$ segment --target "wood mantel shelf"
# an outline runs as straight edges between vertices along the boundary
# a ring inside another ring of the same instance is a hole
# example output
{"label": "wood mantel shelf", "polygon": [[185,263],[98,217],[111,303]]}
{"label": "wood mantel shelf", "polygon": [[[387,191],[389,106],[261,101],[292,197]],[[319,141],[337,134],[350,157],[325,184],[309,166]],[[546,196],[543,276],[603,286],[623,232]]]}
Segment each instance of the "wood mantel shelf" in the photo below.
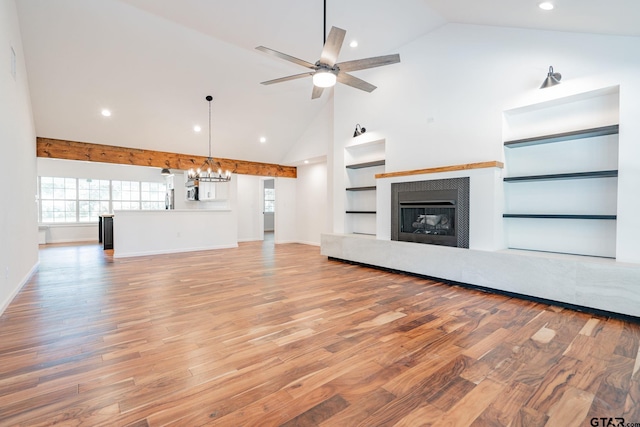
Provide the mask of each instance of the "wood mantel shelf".
{"label": "wood mantel shelf", "polygon": [[424,169],[404,171],[375,174],[375,179],[386,178],[426,174],[435,173],[455,171],[488,168],[504,168],[504,163],[497,161],[486,161],[488,162],[483,162],[463,164],[438,167]]}

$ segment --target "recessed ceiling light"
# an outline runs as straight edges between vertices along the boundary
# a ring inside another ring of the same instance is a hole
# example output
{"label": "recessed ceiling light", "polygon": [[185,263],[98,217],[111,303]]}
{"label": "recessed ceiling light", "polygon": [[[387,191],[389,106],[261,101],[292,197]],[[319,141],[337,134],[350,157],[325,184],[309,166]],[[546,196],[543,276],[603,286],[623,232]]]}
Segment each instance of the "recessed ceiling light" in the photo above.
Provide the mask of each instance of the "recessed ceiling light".
{"label": "recessed ceiling light", "polygon": [[101,112],[102,115],[106,117],[110,117],[111,115],[111,111],[107,109],[103,109]]}
{"label": "recessed ceiling light", "polygon": [[309,160],[305,160],[304,163],[307,164],[309,163]]}
{"label": "recessed ceiling light", "polygon": [[356,40],[352,40],[349,45],[350,47],[354,48],[358,46],[358,42]]}
{"label": "recessed ceiling light", "polygon": [[266,141],[266,137],[260,137],[259,141],[261,142],[259,143],[265,143]]}
{"label": "recessed ceiling light", "polygon": [[543,9],[544,10],[550,10],[554,9],[554,7],[553,3],[549,2],[543,2],[539,4],[539,8]]}
{"label": "recessed ceiling light", "polygon": [[201,131],[201,127],[197,125],[196,124],[193,128],[194,132],[196,132],[196,133]]}

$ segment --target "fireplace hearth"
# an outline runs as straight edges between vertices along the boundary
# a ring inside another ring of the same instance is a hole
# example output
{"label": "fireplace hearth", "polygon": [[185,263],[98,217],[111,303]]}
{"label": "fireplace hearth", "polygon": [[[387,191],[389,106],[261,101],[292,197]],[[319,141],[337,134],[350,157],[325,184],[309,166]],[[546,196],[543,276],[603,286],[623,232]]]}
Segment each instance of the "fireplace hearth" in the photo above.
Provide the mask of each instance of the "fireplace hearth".
{"label": "fireplace hearth", "polygon": [[392,228],[391,239],[395,240],[467,248],[469,247],[469,178],[446,179],[392,184]]}

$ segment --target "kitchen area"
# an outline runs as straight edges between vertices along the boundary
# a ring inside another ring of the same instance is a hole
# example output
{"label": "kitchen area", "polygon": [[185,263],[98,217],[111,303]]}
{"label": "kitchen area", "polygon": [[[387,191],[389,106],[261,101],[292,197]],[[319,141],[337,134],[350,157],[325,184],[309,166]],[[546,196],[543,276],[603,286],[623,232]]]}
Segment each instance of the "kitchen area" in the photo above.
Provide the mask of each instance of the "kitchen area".
{"label": "kitchen area", "polygon": [[[97,242],[105,249],[113,249],[114,258],[235,247],[238,241],[237,228],[237,179],[221,182],[189,183],[188,171],[173,170],[163,174],[160,168],[39,158],[38,167],[40,177],[65,177],[66,182],[75,182],[76,188],[66,188],[66,192],[77,192],[79,206],[72,215],[75,222],[68,217],[42,226],[44,243]],[[100,200],[91,203],[90,213],[83,212],[82,189],[85,181],[94,187],[107,183],[92,196]],[[133,201],[132,190],[116,187],[125,183],[136,184],[140,194],[147,194],[141,189],[149,187],[157,189],[156,194],[150,193],[149,201]],[[38,202],[42,204],[46,203],[46,193],[40,190]],[[198,197],[193,197],[194,188],[198,188]],[[84,214],[88,219],[82,220]]]}

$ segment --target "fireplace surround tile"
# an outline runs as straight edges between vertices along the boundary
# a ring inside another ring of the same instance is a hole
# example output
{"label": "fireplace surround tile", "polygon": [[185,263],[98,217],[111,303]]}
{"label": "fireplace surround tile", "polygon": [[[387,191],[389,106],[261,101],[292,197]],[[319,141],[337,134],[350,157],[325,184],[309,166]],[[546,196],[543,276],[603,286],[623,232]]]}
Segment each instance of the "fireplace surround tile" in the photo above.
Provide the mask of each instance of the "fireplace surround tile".
{"label": "fireplace surround tile", "polygon": [[422,239],[421,243],[441,244],[463,248],[469,248],[469,207],[470,197],[469,193],[470,183],[469,177],[441,179],[394,183],[391,184],[391,240],[399,241],[404,240],[400,232],[400,210],[401,194],[414,193],[419,194],[432,193],[437,199],[442,194],[453,191],[457,196],[455,203],[455,218],[454,222],[456,229],[455,244],[443,243],[443,239],[436,236],[430,241],[423,241],[429,239]]}

